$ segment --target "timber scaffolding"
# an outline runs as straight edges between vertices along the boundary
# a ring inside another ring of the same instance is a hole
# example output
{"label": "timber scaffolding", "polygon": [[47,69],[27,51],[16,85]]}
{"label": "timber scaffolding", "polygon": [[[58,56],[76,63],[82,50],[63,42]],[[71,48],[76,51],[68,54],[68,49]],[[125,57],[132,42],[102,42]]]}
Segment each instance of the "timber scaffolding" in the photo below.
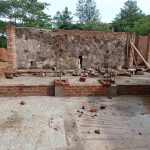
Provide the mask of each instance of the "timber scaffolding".
{"label": "timber scaffolding", "polygon": [[[146,60],[142,55],[136,46],[136,43],[140,42],[139,41],[139,36],[135,35],[135,41],[133,41],[131,33],[127,33],[127,41],[126,39],[127,51],[126,68],[128,68],[132,67],[129,63],[129,57],[132,57],[132,61],[131,64],[134,65],[135,65],[135,69],[137,69],[141,67],[139,66],[138,65],[137,60],[137,56],[139,56],[144,64],[149,71],[150,69],[150,64],[148,63],[149,55],[150,51],[149,53],[150,41],[150,35],[148,36],[147,45],[147,62]],[[132,56],[129,56],[130,55]]]}

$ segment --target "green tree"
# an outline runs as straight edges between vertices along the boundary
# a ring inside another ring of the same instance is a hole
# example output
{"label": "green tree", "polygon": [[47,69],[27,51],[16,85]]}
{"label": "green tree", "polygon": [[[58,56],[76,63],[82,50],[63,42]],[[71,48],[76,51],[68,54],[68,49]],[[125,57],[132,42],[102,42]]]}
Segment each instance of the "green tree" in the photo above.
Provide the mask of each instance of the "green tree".
{"label": "green tree", "polygon": [[89,30],[102,31],[111,31],[111,25],[107,23],[105,23],[94,21],[90,21],[90,22],[86,24],[86,29]]}
{"label": "green tree", "polygon": [[4,35],[0,35],[0,48],[6,48],[7,47],[6,36]]}
{"label": "green tree", "polygon": [[137,33],[137,34],[144,35],[148,35],[149,32],[150,34],[150,15],[146,15],[148,16],[145,16],[140,19],[136,22],[135,23],[133,29],[133,31]]}
{"label": "green tree", "polygon": [[121,12],[117,15],[112,24],[113,24],[114,29],[117,31],[130,31],[133,27],[135,22],[143,16],[144,16],[144,14],[137,5],[137,2],[134,0],[127,0],[124,4],[123,8],[121,8]]}
{"label": "green tree", "polygon": [[91,21],[98,21],[100,20],[99,16],[100,16],[99,10],[96,8],[96,4],[94,0],[78,0],[77,6],[76,7],[76,11],[75,15],[77,16],[80,23],[85,23],[85,24]]}
{"label": "green tree", "polygon": [[64,7],[66,8],[61,12],[60,11],[56,12],[56,14],[53,19],[54,23],[54,27],[56,27],[62,29],[67,29],[71,28],[71,25],[73,17],[70,15],[72,14],[68,9],[68,7]]}
{"label": "green tree", "polygon": [[7,21],[19,26],[37,27],[48,28],[50,27],[51,23],[51,16],[47,15],[44,11],[50,4],[46,3],[42,3],[37,1],[38,0],[3,0],[1,1],[0,2],[0,19],[2,20],[6,19]]}
{"label": "green tree", "polygon": [[3,21],[0,20],[0,49],[1,47],[6,48],[7,47],[6,38],[6,26],[7,22]]}
{"label": "green tree", "polygon": [[90,22],[86,24],[80,23],[73,23],[69,25],[67,29],[71,29],[74,30],[72,29],[82,30],[86,30],[101,31],[111,31],[112,26],[111,25],[111,24],[99,22],[93,21]]}

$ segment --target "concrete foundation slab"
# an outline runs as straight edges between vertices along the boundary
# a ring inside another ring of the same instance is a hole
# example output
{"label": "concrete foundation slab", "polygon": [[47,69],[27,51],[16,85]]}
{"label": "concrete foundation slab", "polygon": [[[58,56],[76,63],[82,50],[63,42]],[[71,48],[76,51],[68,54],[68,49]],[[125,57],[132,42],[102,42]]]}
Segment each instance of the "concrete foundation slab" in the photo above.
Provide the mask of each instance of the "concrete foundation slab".
{"label": "concrete foundation slab", "polygon": [[[150,120],[150,96],[124,96],[114,97],[110,99],[106,97],[58,97],[60,98],[52,97],[33,97],[0,97],[0,149],[5,150],[12,149],[19,150],[29,150],[27,149],[33,150],[37,149],[42,150],[67,150],[65,149],[74,150],[78,149],[83,150],[115,150],[119,149],[134,150],[150,150],[150,132],[149,128]],[[97,107],[97,112],[95,113],[90,112],[91,107]],[[100,134],[95,133],[95,130],[100,130]],[[105,106],[105,109],[101,109],[101,106]],[[24,105],[19,104],[22,100]],[[83,105],[85,109],[82,109]]]}

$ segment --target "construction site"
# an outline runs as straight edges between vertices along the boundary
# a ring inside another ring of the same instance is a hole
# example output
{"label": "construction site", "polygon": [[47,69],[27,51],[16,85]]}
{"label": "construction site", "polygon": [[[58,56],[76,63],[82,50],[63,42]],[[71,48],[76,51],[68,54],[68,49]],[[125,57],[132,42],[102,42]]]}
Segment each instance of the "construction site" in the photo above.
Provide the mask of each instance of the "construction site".
{"label": "construction site", "polygon": [[97,150],[150,150],[150,132],[149,128],[150,120],[150,34],[147,36],[141,36],[134,33],[118,32],[85,31],[77,30],[65,30],[55,29],[51,30],[31,28],[22,28],[11,25],[7,25],[6,30],[7,44],[7,48],[0,48],[0,149],[5,150],[30,150]]}

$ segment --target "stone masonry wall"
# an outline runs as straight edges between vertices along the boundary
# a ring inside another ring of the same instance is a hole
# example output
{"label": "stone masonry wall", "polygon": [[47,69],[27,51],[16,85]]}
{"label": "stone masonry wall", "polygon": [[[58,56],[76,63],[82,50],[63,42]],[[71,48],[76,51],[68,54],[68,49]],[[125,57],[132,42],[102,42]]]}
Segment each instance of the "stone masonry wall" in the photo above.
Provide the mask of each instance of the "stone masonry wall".
{"label": "stone masonry wall", "polygon": [[116,66],[119,64],[123,66],[125,65],[126,55],[126,33],[104,32],[90,31],[68,30],[46,30],[30,28],[16,28],[16,42],[17,64],[17,68],[48,68],[55,67],[59,68],[61,63],[61,69],[77,69],[79,66],[79,55],[82,60],[82,68],[89,67],[93,68],[98,67]]}

